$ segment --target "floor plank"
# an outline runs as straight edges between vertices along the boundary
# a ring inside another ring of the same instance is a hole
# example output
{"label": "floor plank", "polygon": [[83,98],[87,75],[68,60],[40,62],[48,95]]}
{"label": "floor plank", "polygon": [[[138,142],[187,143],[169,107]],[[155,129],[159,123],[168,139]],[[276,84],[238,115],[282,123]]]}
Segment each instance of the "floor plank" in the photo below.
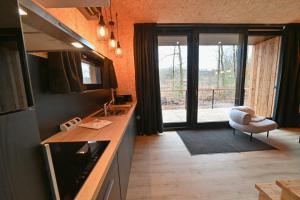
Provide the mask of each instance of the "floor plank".
{"label": "floor plank", "polygon": [[258,193],[255,189],[255,183],[268,182],[273,182],[279,179],[295,179],[300,178],[300,144],[297,142],[300,135],[300,129],[290,129],[286,130],[275,130],[271,132],[268,139],[265,134],[254,135],[255,137],[274,146],[280,150],[257,151],[253,152],[213,154],[191,156],[178,135],[174,132],[166,132],[159,136],[138,136],[136,140],[136,144],[128,190],[127,200],[193,200],[197,199],[210,200],[252,200],[257,199]]}

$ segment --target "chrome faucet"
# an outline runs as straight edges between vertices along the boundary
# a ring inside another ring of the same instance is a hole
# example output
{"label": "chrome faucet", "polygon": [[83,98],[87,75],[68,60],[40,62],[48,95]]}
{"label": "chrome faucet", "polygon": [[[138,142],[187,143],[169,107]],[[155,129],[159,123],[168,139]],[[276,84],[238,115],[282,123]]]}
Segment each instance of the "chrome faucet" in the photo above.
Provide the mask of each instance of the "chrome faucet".
{"label": "chrome faucet", "polygon": [[107,116],[108,113],[107,112],[108,109],[110,104],[114,101],[112,99],[104,104],[104,109],[103,107],[104,111],[104,115]]}

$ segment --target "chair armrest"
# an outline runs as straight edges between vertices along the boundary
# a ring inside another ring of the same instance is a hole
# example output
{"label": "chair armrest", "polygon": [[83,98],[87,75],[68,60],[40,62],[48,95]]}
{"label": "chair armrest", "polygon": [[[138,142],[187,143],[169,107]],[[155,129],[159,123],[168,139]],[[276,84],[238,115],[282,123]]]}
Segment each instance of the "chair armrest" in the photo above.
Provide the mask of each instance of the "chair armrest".
{"label": "chair armrest", "polygon": [[230,112],[230,119],[235,122],[242,125],[247,125],[249,124],[251,120],[251,116],[250,114],[236,109],[232,109]]}

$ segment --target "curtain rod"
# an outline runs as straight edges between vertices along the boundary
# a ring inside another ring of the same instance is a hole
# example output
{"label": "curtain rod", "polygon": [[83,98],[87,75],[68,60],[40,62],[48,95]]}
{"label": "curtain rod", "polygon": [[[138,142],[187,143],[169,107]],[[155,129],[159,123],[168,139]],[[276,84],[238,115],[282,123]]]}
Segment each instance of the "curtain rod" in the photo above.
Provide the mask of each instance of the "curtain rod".
{"label": "curtain rod", "polygon": [[[51,52],[66,51],[74,51],[74,50],[30,50],[25,52],[30,53],[46,53]],[[85,51],[75,50],[76,51],[83,52],[87,52],[85,53],[92,52],[96,55],[102,58],[102,59],[107,58],[107,57],[100,53],[94,50]]]}
{"label": "curtain rod", "polygon": [[287,24],[222,24],[204,23],[157,23],[156,26],[160,28],[170,28],[174,27],[184,28],[259,28],[270,29],[274,29],[278,28],[279,29],[283,29],[283,27]]}

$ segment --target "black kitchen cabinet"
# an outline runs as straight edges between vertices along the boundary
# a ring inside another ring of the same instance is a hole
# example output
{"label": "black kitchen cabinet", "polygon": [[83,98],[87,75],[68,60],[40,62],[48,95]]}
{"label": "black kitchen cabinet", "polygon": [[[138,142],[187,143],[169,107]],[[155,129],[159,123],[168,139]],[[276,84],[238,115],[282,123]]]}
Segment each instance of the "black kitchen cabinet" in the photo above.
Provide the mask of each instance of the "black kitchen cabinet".
{"label": "black kitchen cabinet", "polygon": [[3,115],[9,113],[25,110],[28,108],[33,106],[33,100],[28,70],[27,63],[20,18],[18,14],[18,4],[17,0],[1,0],[0,3],[0,68],[0,114]]}
{"label": "black kitchen cabinet", "polygon": [[128,184],[129,180],[132,159],[134,147],[134,143],[136,132],[136,122],[135,115],[133,115],[130,120],[127,128],[123,137],[122,142],[121,142],[117,153],[119,169],[120,184],[121,194],[122,200],[126,200]]}
{"label": "black kitchen cabinet", "polygon": [[37,124],[34,109],[0,116],[0,156],[1,160],[0,165],[0,200],[23,200],[27,199],[34,200],[38,200],[49,199],[49,192],[47,189],[47,178],[39,145],[40,141]]}
{"label": "black kitchen cabinet", "polygon": [[126,129],[118,150],[107,174],[103,184],[98,195],[97,200],[126,200],[127,190],[129,179],[132,159],[134,146],[135,136],[137,131],[136,126],[136,119],[134,114],[133,114]]}
{"label": "black kitchen cabinet", "polygon": [[115,155],[115,158],[113,160],[109,170],[104,181],[100,191],[97,197],[97,200],[121,200],[120,191],[119,177],[118,166],[117,158]]}
{"label": "black kitchen cabinet", "polygon": [[0,200],[45,200],[50,198],[49,194],[46,171],[43,163],[43,159],[40,149],[40,140],[38,127],[32,94],[29,76],[21,26],[20,17],[18,13],[18,0],[1,0],[0,3],[0,93],[0,185]]}

